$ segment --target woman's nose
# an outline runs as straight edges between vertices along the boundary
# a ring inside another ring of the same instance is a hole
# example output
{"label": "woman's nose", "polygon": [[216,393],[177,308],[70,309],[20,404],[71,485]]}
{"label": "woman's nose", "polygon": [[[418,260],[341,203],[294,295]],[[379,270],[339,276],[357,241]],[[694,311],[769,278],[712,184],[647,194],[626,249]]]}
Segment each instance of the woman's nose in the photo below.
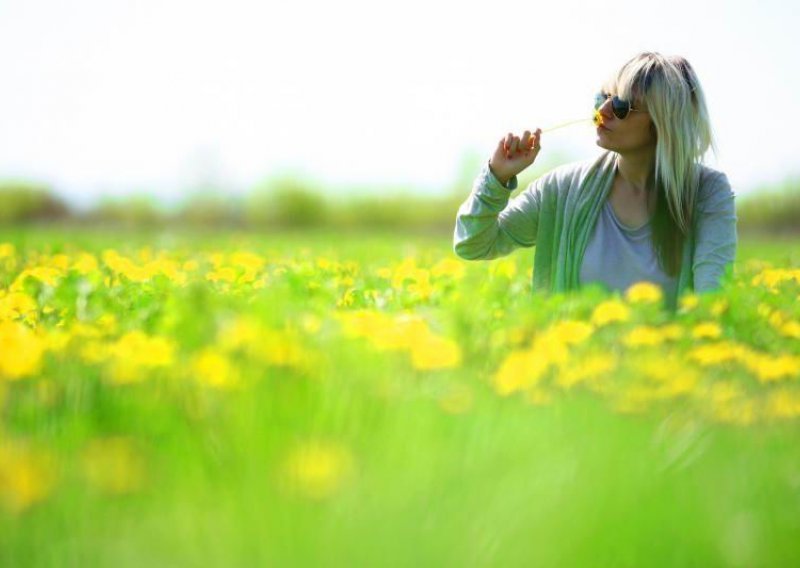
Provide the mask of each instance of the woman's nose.
{"label": "woman's nose", "polygon": [[608,97],[603,103],[598,110],[605,119],[611,118],[613,116],[611,100],[611,97]]}

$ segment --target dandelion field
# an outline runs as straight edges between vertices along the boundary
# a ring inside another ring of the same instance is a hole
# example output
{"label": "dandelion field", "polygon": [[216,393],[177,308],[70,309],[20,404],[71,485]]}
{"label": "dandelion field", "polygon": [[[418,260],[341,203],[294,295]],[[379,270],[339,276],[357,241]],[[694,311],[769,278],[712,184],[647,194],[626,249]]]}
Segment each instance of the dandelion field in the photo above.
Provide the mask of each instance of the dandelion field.
{"label": "dandelion field", "polygon": [[41,230],[0,231],[0,566],[217,566],[283,565],[789,566],[800,561],[800,242],[740,242],[735,276],[716,292],[685,296],[676,315],[662,310],[659,290],[643,282],[618,295],[591,286],[570,296],[530,297],[531,248],[491,262],[465,262],[454,255],[448,238],[368,234],[166,235],[82,233]]}

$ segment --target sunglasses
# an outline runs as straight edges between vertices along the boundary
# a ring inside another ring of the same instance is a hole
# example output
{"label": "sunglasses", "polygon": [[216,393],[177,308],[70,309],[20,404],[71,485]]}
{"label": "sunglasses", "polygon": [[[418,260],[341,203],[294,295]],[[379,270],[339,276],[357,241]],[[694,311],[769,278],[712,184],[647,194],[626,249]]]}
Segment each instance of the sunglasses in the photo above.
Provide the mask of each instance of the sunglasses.
{"label": "sunglasses", "polygon": [[600,92],[595,95],[595,102],[594,107],[596,111],[601,107],[608,98],[612,98],[612,111],[615,117],[621,120],[626,118],[631,111],[636,112],[646,112],[639,109],[632,108],[631,103],[621,99],[615,95],[613,97],[608,93]]}

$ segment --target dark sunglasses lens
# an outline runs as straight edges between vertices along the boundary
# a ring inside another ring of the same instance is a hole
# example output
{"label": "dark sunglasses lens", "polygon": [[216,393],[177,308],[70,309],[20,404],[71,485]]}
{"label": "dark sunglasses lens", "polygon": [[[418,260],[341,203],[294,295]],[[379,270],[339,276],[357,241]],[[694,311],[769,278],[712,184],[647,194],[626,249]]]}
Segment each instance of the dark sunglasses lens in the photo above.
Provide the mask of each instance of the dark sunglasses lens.
{"label": "dark sunglasses lens", "polygon": [[621,100],[615,95],[612,100],[612,109],[615,116],[619,119],[624,119],[628,115],[630,108],[629,102]]}

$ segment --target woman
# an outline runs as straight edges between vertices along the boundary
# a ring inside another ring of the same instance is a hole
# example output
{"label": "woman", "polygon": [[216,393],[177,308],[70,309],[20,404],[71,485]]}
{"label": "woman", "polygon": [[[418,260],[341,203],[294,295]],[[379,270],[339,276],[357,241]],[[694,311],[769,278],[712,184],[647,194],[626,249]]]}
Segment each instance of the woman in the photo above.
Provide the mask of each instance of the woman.
{"label": "woman", "polygon": [[737,243],[734,196],[726,175],[699,162],[709,147],[715,150],[703,90],[690,64],[683,57],[668,57],[646,51],[629,60],[603,87],[595,100],[598,145],[605,150],[599,157],[560,166],[532,182],[525,190],[509,202],[510,193],[517,187],[517,174],[533,163],[540,150],[541,130],[525,131],[521,139],[511,134],[500,140],[494,154],[477,177],[471,193],[458,211],[454,236],[454,252],[465,260],[490,259],[509,254],[514,248],[535,246],[533,290],[557,292],[573,290],[590,283],[600,283],[609,289],[622,291],[635,282],[646,280],[662,286],[666,307],[675,311],[679,295],[689,290],[699,293],[720,287],[723,276],[731,276]]}

